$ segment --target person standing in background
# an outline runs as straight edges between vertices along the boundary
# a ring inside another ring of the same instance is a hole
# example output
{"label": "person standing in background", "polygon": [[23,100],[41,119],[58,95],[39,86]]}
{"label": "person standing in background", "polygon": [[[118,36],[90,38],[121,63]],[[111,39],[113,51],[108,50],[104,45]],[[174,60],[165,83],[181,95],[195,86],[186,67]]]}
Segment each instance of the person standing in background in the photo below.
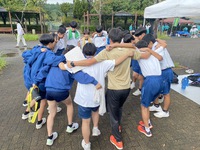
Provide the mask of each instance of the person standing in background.
{"label": "person standing in background", "polygon": [[22,42],[24,46],[24,47],[28,47],[27,46],[26,42],[23,36],[25,34],[23,29],[20,23],[21,22],[17,20],[16,23],[17,21],[17,30],[16,28],[17,32],[17,43],[16,48],[20,48],[19,47],[20,40],[22,40]]}

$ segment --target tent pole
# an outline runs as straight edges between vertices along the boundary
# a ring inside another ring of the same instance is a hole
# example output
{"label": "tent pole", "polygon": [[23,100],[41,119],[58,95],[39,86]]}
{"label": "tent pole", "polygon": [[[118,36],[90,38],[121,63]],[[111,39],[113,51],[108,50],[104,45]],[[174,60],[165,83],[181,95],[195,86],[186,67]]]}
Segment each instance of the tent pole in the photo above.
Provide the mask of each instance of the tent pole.
{"label": "tent pole", "polygon": [[143,24],[143,28],[145,25],[145,23],[146,19],[144,17]]}

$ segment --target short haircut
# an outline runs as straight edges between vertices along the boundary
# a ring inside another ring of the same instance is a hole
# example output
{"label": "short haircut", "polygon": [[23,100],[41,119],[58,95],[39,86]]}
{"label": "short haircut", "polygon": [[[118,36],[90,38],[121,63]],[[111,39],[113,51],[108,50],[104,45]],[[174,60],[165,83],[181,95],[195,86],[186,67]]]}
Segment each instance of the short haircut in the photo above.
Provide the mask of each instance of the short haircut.
{"label": "short haircut", "polygon": [[128,30],[124,30],[123,33],[123,38],[126,34],[130,34],[130,31]]}
{"label": "short haircut", "polygon": [[20,23],[20,21],[18,20],[15,21],[18,23]]}
{"label": "short haircut", "polygon": [[83,34],[86,35],[84,34],[88,34],[89,36],[90,32],[89,30],[84,30]]}
{"label": "short haircut", "polygon": [[71,23],[70,21],[70,25],[72,28],[76,28],[77,26],[77,22],[73,21]]}
{"label": "short haircut", "polygon": [[101,33],[103,30],[102,26],[97,26],[96,28],[96,32],[99,33]]}
{"label": "short haircut", "polygon": [[148,47],[148,45],[146,41],[142,40],[141,40],[134,45],[138,48],[143,48]]}
{"label": "short haircut", "polygon": [[63,27],[59,27],[58,31],[57,32],[57,33],[64,34],[65,34],[66,30],[67,29]]}
{"label": "short haircut", "polygon": [[144,33],[148,32],[147,31],[145,27],[142,27],[138,28],[135,32],[135,36],[137,37],[143,34]]}
{"label": "short haircut", "polygon": [[97,48],[96,47],[93,43],[86,43],[83,48],[83,54],[87,56],[94,56],[96,52]]}
{"label": "short haircut", "polygon": [[141,39],[147,42],[148,45],[150,42],[155,43],[156,41],[156,40],[152,34],[147,34]]}
{"label": "short haircut", "polygon": [[49,44],[49,43],[53,43],[54,42],[54,38],[52,34],[43,34],[40,38],[39,40],[41,44],[43,44],[45,46]]}
{"label": "short haircut", "polygon": [[75,47],[74,45],[71,45],[67,46],[67,48],[61,53],[64,55]]}
{"label": "short haircut", "polygon": [[135,39],[131,34],[126,34],[124,37],[123,42],[126,43],[131,43],[132,40],[136,40]]}
{"label": "short haircut", "polygon": [[109,33],[109,37],[112,41],[113,42],[115,43],[116,42],[120,43],[122,39],[122,31],[121,30],[117,28],[112,28],[114,29],[111,29]]}

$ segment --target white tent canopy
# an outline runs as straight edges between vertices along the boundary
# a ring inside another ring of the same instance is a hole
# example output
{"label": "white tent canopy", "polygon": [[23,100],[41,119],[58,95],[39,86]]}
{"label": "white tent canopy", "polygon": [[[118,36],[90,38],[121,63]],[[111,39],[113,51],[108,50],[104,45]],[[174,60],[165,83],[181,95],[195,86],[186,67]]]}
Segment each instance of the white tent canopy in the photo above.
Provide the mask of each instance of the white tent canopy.
{"label": "white tent canopy", "polygon": [[180,17],[187,17],[200,16],[200,0],[166,0],[164,1],[159,3],[145,8],[144,13],[144,18],[163,18]]}

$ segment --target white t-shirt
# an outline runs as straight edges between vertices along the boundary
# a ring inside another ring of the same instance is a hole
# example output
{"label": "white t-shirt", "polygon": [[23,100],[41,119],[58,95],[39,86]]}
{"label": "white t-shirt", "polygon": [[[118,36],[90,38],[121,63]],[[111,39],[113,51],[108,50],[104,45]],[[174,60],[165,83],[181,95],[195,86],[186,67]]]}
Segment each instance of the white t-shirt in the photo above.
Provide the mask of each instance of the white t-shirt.
{"label": "white t-shirt", "polygon": [[[95,90],[97,88],[92,84],[82,84],[78,83],[77,86],[76,93],[74,98],[74,102],[84,107],[96,107],[100,105],[96,103],[94,101]],[[85,68],[85,69],[81,70],[86,73],[87,73],[92,76],[101,84],[103,89],[104,89],[104,96],[105,94],[105,77],[108,71],[113,71],[115,65],[115,61],[113,60],[106,60],[102,62],[101,62]]]}
{"label": "white t-shirt", "polygon": [[23,35],[24,33],[24,31],[20,23],[17,23],[17,34],[19,35]]}
{"label": "white t-shirt", "polygon": [[59,39],[54,48],[53,52],[55,52],[56,53],[58,49],[65,49],[65,46],[64,39]]}
{"label": "white t-shirt", "polygon": [[144,77],[151,76],[156,76],[161,75],[161,69],[160,65],[159,60],[152,55],[147,59],[139,59],[138,62],[141,69],[141,71]]}
{"label": "white t-shirt", "polygon": [[163,47],[159,47],[158,49],[155,49],[157,44],[159,43],[155,42],[152,48],[152,50],[153,50],[163,57],[163,59],[164,60],[160,61],[161,70],[164,70],[165,69],[174,67],[174,64],[167,49],[165,47],[163,50]]}
{"label": "white t-shirt", "polygon": [[[66,43],[68,44],[66,45],[71,45],[78,46],[78,42],[80,41],[80,38],[75,39],[75,32],[72,32],[72,36],[73,38],[71,40],[67,39]],[[66,33],[66,38],[70,37],[69,36],[69,30],[67,30]],[[80,34],[78,30],[75,30],[79,33],[79,38],[80,36]]]}
{"label": "white t-shirt", "polygon": [[97,34],[94,35],[93,42],[97,48],[104,46],[106,46],[107,42],[107,32],[106,31],[102,31],[102,36],[98,36]]}

